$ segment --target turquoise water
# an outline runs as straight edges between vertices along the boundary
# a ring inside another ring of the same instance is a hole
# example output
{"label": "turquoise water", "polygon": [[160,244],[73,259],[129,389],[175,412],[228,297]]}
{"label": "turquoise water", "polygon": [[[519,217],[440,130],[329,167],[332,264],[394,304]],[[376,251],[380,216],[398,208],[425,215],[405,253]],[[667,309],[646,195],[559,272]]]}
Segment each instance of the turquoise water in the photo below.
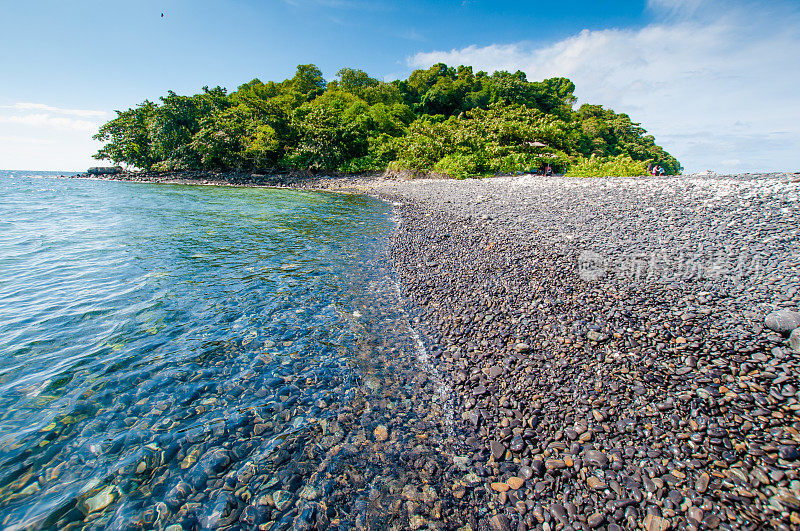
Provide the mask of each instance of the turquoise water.
{"label": "turquoise water", "polygon": [[[412,339],[403,333],[402,318],[391,306],[392,289],[385,264],[385,245],[392,226],[390,206],[369,197],[284,190],[154,185],[0,175],[0,522],[3,528],[139,528],[248,526],[270,521],[287,526],[303,512],[302,500],[330,494],[334,486],[321,484],[327,438],[347,442],[356,428],[370,435],[373,424],[364,420],[364,398],[388,385],[393,369],[382,359],[400,360],[413,348]],[[339,519],[350,515],[343,501]]]}

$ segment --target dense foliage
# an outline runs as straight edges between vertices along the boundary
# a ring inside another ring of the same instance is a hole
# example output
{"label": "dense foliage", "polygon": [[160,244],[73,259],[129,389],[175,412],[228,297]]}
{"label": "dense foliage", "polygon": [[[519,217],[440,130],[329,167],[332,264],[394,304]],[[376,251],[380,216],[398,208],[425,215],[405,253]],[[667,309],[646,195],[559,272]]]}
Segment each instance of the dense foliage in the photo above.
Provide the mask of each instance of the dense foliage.
{"label": "dense foliage", "polygon": [[316,65],[299,65],[295,76],[282,82],[250,81],[230,94],[220,86],[189,97],[170,92],[157,103],[147,101],[127,111],[117,111],[117,117],[102,126],[95,138],[106,143],[94,157],[146,170],[182,170],[199,169],[257,171],[302,170],[360,172],[390,169],[442,173],[456,177],[539,170],[549,164],[554,171],[565,171],[572,167],[595,171],[626,169],[625,175],[652,162],[675,174],[681,169],[678,161],[655,143],[653,137],[628,117],[596,105],[582,105],[576,112],[573,82],[561,77],[531,83],[522,72],[473,73],[472,67],[438,65],[411,73],[408,79],[386,83],[350,67],[339,70],[336,80],[326,82]]}
{"label": "dense foliage", "polygon": [[629,155],[625,154],[612,157],[597,157],[593,156],[589,158],[579,157],[570,165],[565,176],[584,177],[596,177],[615,176],[619,177],[640,176],[649,173],[649,170],[644,162],[632,159]]}

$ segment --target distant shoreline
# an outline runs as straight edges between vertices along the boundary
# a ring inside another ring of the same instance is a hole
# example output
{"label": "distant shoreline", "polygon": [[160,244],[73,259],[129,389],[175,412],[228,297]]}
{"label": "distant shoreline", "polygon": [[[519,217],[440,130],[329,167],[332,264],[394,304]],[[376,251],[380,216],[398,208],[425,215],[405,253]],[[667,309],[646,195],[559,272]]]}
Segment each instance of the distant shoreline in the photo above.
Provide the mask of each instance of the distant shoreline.
{"label": "distant shoreline", "polygon": [[[202,170],[159,172],[126,172],[110,175],[94,175],[83,172],[72,175],[60,175],[61,178],[180,185],[258,187],[347,192],[360,193],[386,184],[410,181],[434,180],[461,181],[503,179],[530,176],[546,179],[562,177],[558,174],[548,177],[537,174],[499,175],[488,177],[473,177],[465,179],[456,179],[439,173],[381,172],[373,172],[357,174],[348,174],[300,172],[259,174],[248,172],[217,172]],[[711,173],[707,174],[701,173],[672,176],[606,177],[569,177],[576,180],[633,179],[650,180],[670,178],[718,178],[722,177],[735,178],[776,177],[785,176],[791,182],[800,182],[800,172],[756,172],[727,175]]]}
{"label": "distant shoreline", "polygon": [[127,172],[111,175],[93,175],[86,173],[60,177],[71,179],[79,179],[157,184],[204,186],[225,186],[261,188],[291,189],[345,193],[366,193],[382,183],[396,182],[414,180],[451,178],[437,174],[421,175],[412,177],[403,172],[390,172],[354,174],[323,174],[308,172],[261,174],[241,172],[179,171],[177,172]]}

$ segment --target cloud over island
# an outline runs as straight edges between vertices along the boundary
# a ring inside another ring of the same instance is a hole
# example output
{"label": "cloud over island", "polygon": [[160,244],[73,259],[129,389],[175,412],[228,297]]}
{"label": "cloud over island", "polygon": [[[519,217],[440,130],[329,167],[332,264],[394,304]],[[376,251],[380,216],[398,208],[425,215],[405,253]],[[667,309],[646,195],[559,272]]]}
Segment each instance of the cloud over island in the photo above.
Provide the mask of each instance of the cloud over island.
{"label": "cloud over island", "polygon": [[61,108],[43,103],[18,102],[0,106],[0,169],[66,170],[84,170],[92,161],[88,156],[96,151],[100,144],[91,139],[91,135],[96,133],[101,124],[112,117],[112,113],[101,110]]}
{"label": "cloud over island", "polygon": [[790,4],[725,3],[696,0],[650,0],[648,6],[654,21],[638,29],[587,30],[558,41],[544,44],[525,42],[473,46],[445,51],[421,52],[408,58],[408,66],[420,68],[441,62],[452,65],[467,64],[486,71],[523,69],[531,80],[563,75],[576,82],[578,101],[601,104],[627,114],[640,123],[690,171],[709,169],[719,172],[774,171],[799,171],[800,167],[800,102],[797,96],[800,76],[796,58],[800,45],[800,9]]}

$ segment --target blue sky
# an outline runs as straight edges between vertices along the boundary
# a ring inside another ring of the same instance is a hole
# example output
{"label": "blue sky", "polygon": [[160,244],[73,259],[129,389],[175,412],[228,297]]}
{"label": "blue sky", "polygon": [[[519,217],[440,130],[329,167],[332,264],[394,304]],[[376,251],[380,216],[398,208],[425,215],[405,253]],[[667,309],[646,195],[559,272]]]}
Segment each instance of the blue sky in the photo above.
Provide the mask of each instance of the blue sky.
{"label": "blue sky", "polygon": [[316,63],[330,80],[341,66],[360,68],[381,79],[405,77],[411,70],[438,62],[473,64],[480,69],[523,69],[532,80],[563,74],[575,81],[580,101],[602,104],[632,115],[691,171],[800,170],[800,104],[797,97],[800,8],[796,2],[755,3],[746,1],[660,0],[621,2],[491,2],[485,1],[403,2],[347,0],[199,1],[76,2],[0,0],[0,31],[4,44],[0,49],[0,168],[81,170],[94,162],[90,157],[97,147],[90,137],[100,123],[113,116],[112,110],[127,108],[147,98],[154,99],[170,90],[192,94],[205,85],[233,88],[255,77],[265,80],[290,77],[298,63]]}

